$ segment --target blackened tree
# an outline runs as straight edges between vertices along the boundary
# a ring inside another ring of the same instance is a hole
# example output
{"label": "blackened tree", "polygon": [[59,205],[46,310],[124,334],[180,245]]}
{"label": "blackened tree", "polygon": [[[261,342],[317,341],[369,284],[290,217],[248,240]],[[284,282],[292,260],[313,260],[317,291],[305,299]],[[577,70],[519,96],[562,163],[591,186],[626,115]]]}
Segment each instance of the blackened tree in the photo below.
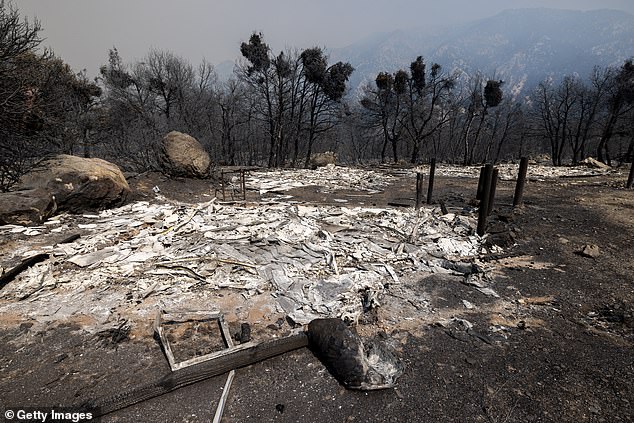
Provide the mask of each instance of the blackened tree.
{"label": "blackened tree", "polygon": [[307,148],[304,166],[308,167],[313,150],[314,144],[319,135],[331,130],[338,121],[338,116],[342,108],[341,101],[345,93],[347,82],[354,69],[349,63],[338,62],[328,67],[327,58],[321,48],[312,48],[303,51],[300,56],[302,65],[302,74],[305,80],[302,92],[305,97],[305,101],[299,101],[307,106],[302,108],[305,112],[305,118],[300,114],[299,120],[305,123],[301,126],[307,134]]}
{"label": "blackened tree", "polygon": [[365,87],[365,93],[359,102],[366,112],[366,119],[368,127],[378,129],[382,137],[381,162],[385,162],[388,145],[392,145],[392,152],[394,163],[398,162],[398,147],[402,135],[404,112],[404,96],[405,92],[403,83],[405,78],[402,72],[393,75],[387,72],[381,72],[376,76],[373,87],[369,85]]}
{"label": "blackened tree", "polygon": [[632,59],[628,59],[615,74],[610,88],[610,92],[608,100],[608,113],[597,149],[597,156],[599,160],[611,166],[611,160],[609,148],[609,144],[614,134],[615,128],[619,119],[631,111],[634,106],[634,64]]}
{"label": "blackened tree", "polygon": [[8,190],[33,163],[48,153],[75,153],[80,144],[85,143],[84,130],[89,124],[87,113],[94,100],[102,93],[96,84],[87,80],[83,74],[75,74],[68,65],[48,50],[41,53],[36,50],[42,41],[39,35],[41,27],[38,21],[30,22],[21,19],[18,10],[11,4],[0,0],[0,190]]}
{"label": "blackened tree", "polygon": [[410,64],[410,74],[404,73],[406,77],[405,82],[407,118],[405,128],[412,143],[411,157],[410,161],[415,164],[419,159],[421,149],[430,138],[448,122],[449,113],[446,107],[448,96],[455,84],[455,78],[442,72],[441,66],[435,62],[432,66],[430,74],[426,75],[424,59],[420,56]]}

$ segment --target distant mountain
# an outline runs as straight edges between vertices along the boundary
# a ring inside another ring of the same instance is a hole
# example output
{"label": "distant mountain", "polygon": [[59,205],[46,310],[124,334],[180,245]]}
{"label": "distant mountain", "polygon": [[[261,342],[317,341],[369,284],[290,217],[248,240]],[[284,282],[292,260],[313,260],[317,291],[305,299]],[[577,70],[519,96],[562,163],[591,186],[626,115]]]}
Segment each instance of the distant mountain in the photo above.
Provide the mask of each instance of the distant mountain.
{"label": "distant mountain", "polygon": [[221,81],[225,81],[229,79],[229,78],[233,76],[234,69],[236,65],[235,61],[231,61],[227,60],[219,63],[216,65],[214,67],[216,74]]}
{"label": "distant mountain", "polygon": [[376,34],[350,46],[330,51],[331,61],[349,61],[355,68],[352,83],[353,89],[372,79],[381,71],[393,72],[401,68],[407,69],[416,56],[422,55],[427,63],[437,62],[446,70],[463,72],[470,75],[480,70],[485,77],[504,80],[507,86],[517,93],[524,89],[531,88],[548,76],[558,77],[575,73],[583,77],[588,76],[594,66],[620,65],[627,59],[634,56],[634,16],[625,12],[610,10],[599,10],[586,12],[549,9],[519,9],[504,11],[492,17],[437,31],[421,30],[401,30],[388,33]]}

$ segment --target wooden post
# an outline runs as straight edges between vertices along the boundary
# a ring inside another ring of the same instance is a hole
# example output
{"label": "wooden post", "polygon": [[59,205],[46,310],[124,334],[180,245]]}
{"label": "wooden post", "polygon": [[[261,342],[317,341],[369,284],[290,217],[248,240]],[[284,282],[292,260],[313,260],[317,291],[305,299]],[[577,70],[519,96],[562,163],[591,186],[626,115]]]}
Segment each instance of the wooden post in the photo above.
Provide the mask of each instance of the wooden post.
{"label": "wooden post", "polygon": [[482,173],[482,192],[479,206],[479,210],[477,232],[478,235],[483,236],[486,231],[486,221],[488,213],[489,196],[490,194],[491,182],[493,171],[493,167],[491,164],[487,164],[483,169]]}
{"label": "wooden post", "polygon": [[490,214],[493,208],[495,198],[498,176],[499,172],[498,168],[493,168],[491,178],[491,182],[489,196],[489,200],[487,206],[487,216]]}
{"label": "wooden post", "polygon": [[632,188],[632,187],[634,183],[634,159],[631,164],[628,180],[626,186],[627,189]]}
{"label": "wooden post", "polygon": [[417,175],[416,182],[416,207],[415,205],[416,210],[420,209],[421,204],[422,202],[423,182],[424,178],[422,173],[418,172],[417,171],[416,177]]}
{"label": "wooden post", "polygon": [[240,169],[241,185],[243,201],[246,201],[246,184],[245,171],[244,169]]}
{"label": "wooden post", "polygon": [[224,177],[224,170],[221,170],[221,185],[222,195],[223,201],[226,201],[225,194]]}
{"label": "wooden post", "polygon": [[437,159],[433,158],[431,159],[430,172],[428,185],[427,200],[427,204],[431,204],[432,202],[433,189],[436,166],[436,160]]}
{"label": "wooden post", "polygon": [[528,162],[528,157],[522,157],[520,163],[519,169],[515,191],[513,203],[513,207],[517,207],[522,205],[522,200],[525,183],[527,174]]}
{"label": "wooden post", "polygon": [[440,200],[439,202],[441,209],[442,214],[445,215],[449,213],[449,212],[444,201]]}
{"label": "wooden post", "polygon": [[480,200],[482,199],[483,181],[485,168],[483,165],[480,169],[479,179],[478,184],[476,196],[476,200]]}

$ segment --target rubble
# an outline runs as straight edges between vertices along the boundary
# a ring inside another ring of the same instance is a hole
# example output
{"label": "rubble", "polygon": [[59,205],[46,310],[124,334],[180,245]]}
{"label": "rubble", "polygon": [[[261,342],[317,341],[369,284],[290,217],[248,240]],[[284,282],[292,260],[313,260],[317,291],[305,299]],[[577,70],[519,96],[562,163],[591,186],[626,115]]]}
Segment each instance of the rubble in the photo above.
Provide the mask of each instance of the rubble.
{"label": "rubble", "polygon": [[591,157],[587,157],[586,159],[582,160],[579,162],[580,164],[588,167],[589,168],[594,168],[602,170],[606,170],[606,171],[611,169],[611,167]]}
{"label": "rubble", "polygon": [[[414,292],[411,286],[433,272],[458,276],[463,283],[492,298],[499,298],[490,269],[478,261],[483,254],[501,252],[498,246],[488,246],[485,238],[475,234],[476,218],[472,208],[452,209],[446,214],[438,207],[407,208],[354,207],[334,200],[334,205],[307,205],[285,193],[298,186],[314,186],[325,194],[347,190],[353,196],[369,196],[386,189],[396,178],[414,174],[414,169],[395,170],[346,168],[330,165],[313,170],[252,171],[247,176],[246,187],[267,195],[260,203],[221,204],[214,200],[199,204],[178,203],[156,194],[153,202],[141,201],[97,213],[78,215],[60,214],[38,226],[0,225],[0,238],[13,240],[1,253],[0,265],[7,270],[38,254],[48,254],[49,258],[24,270],[0,290],[0,315],[19,315],[40,327],[66,320],[80,321],[83,327],[95,333],[116,327],[123,317],[132,324],[132,337],[140,324],[148,327],[157,308],[177,308],[185,303],[190,308],[209,309],[210,304],[232,321],[269,322],[283,319],[303,325],[317,318],[337,317],[355,323],[372,310],[391,308],[381,316],[397,326],[408,317],[394,307],[403,302],[414,307],[413,313],[430,313],[427,294]],[[540,175],[556,171],[551,167],[530,166],[529,175]],[[439,174],[455,174],[465,168],[438,165]],[[81,234],[80,238],[64,243],[49,242],[71,235]],[[478,304],[471,298],[465,298],[464,308]],[[476,177],[480,167],[466,168]]]}
{"label": "rubble", "polygon": [[[583,166],[549,166],[541,164],[530,164],[528,167],[527,179],[535,181],[541,181],[558,178],[567,177],[582,177],[604,175],[614,171],[610,166],[591,166],[587,165]],[[478,178],[481,166],[458,166],[446,164],[437,164],[435,172],[436,176],[454,177]],[[495,165],[499,172],[498,176],[500,180],[507,181],[517,180],[518,164],[508,163],[501,163]],[[418,172],[429,174],[429,166],[418,166],[411,171],[412,178]]]}
{"label": "rubble", "polygon": [[[379,305],[390,288],[401,284],[404,277],[412,278],[432,272],[451,273],[473,278],[480,270],[471,264],[486,250],[480,237],[474,234],[475,218],[469,212],[442,214],[438,208],[389,208],[306,205],[280,199],[261,204],[218,204],[215,200],[195,205],[169,201],[158,194],[156,204],[142,201],[94,214],[58,216],[43,226],[26,228],[16,225],[0,226],[0,235],[36,233],[42,237],[81,231],[82,237],[66,244],[36,246],[27,240],[18,243],[2,264],[40,253],[50,254],[49,259],[30,268],[0,291],[0,314],[18,313],[42,325],[65,319],[82,319],[82,325],[95,332],[105,330],[123,317],[132,322],[149,319],[158,307],[176,307],[183,304],[207,309],[210,302],[220,311],[233,309],[236,316],[258,306],[266,316],[286,317],[297,324],[305,324],[316,318],[333,317],[355,322],[368,310]],[[285,171],[254,173],[247,183],[263,191],[284,189],[306,176],[305,184],[323,184],[322,189],[341,188],[342,182],[329,181],[328,173],[338,172],[340,180],[361,191],[370,192],[387,183],[390,176],[356,169],[335,169],[326,167],[313,171],[293,171],[294,179],[281,176]],[[480,278],[483,293],[489,280]],[[27,296],[29,301],[16,301]]]}
{"label": "rubble", "polygon": [[272,192],[284,192],[295,188],[309,186],[320,186],[320,191],[326,193],[338,190],[350,190],[359,191],[368,195],[380,192],[397,178],[393,175],[367,169],[343,167],[328,164],[316,169],[282,169],[270,171],[263,171],[251,172],[246,185],[248,189],[257,190],[261,194]]}
{"label": "rubble", "polygon": [[403,365],[389,349],[379,342],[375,341],[364,341],[339,319],[314,319],[308,326],[307,333],[310,347],[336,378],[347,388],[363,390],[375,390],[393,387],[396,381],[403,372]]}

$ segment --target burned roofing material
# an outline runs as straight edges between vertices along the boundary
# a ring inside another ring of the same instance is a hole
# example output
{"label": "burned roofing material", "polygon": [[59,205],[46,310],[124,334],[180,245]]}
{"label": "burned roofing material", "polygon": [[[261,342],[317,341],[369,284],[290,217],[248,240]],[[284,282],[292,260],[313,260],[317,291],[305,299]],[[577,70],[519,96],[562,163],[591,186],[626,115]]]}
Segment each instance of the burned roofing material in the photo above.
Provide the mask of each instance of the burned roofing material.
{"label": "burned roofing material", "polygon": [[[399,286],[402,277],[439,272],[464,274],[487,288],[486,276],[460,271],[479,256],[483,248],[480,236],[474,235],[475,217],[468,209],[442,215],[438,208],[390,208],[303,204],[284,198],[270,197],[266,203],[240,205],[219,203],[215,200],[195,205],[171,201],[157,194],[157,202],[138,202],[92,215],[61,215],[38,227],[27,228],[16,225],[0,226],[1,233],[19,233],[34,236],[82,230],[82,237],[73,243],[35,248],[26,239],[12,251],[14,258],[45,252],[52,258],[35,266],[3,290],[0,311],[19,310],[41,323],[81,314],[91,314],[95,331],[114,319],[114,312],[127,314],[132,322],[160,303],[167,306],[188,301],[209,301],[220,310],[233,306],[217,296],[221,291],[239,292],[244,309],[266,301],[270,315],[285,316],[298,324],[306,324],[315,318],[336,317],[355,323],[366,310],[379,306],[389,286]],[[330,167],[312,171],[253,172],[246,184],[263,192],[283,190],[301,185],[319,185],[323,189],[335,189],[347,184],[369,193],[385,188],[394,177],[379,171]],[[9,299],[32,293],[29,304],[16,303]],[[40,310],[55,311],[55,318]]]}

